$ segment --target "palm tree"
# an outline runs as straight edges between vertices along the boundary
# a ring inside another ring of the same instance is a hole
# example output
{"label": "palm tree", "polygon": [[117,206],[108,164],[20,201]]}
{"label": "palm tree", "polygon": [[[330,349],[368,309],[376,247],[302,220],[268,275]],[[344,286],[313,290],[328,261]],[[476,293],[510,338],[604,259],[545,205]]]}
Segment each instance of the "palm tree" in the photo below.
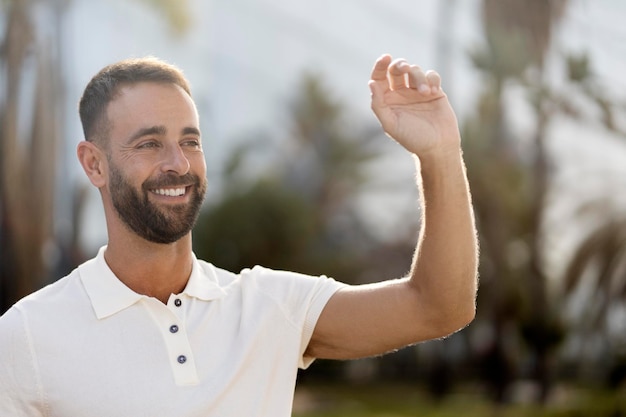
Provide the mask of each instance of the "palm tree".
{"label": "palm tree", "polygon": [[[615,312],[624,307],[626,300],[626,217],[621,207],[615,207],[613,193],[608,187],[606,192],[595,198],[583,200],[575,208],[574,221],[587,226],[566,262],[559,293],[561,297],[560,304],[564,311],[571,311],[571,306],[575,304],[575,314],[567,316],[571,327],[571,338],[579,340],[580,359],[585,359],[583,352],[589,344],[600,341],[604,347],[601,357],[591,358],[576,361],[576,369],[584,370],[584,363],[590,361],[596,375],[611,379],[611,370],[606,367],[614,366],[616,371],[626,363],[624,355],[624,340],[619,335],[620,329],[611,329],[609,325]],[[602,94],[593,75],[588,58],[585,54],[569,57],[568,62],[568,72],[571,83],[570,90],[579,93],[598,109],[600,114],[600,126],[619,137],[626,138],[626,131],[614,121],[619,118],[615,110],[624,110]],[[556,96],[555,102],[561,111],[583,120],[589,113],[589,107],[579,108],[564,96]],[[621,187],[617,183],[613,189]]]}
{"label": "palm tree", "polygon": [[587,283],[587,302],[579,303],[578,322],[576,326],[582,337],[592,341],[594,335],[600,335],[605,337],[609,333],[607,327],[607,318],[611,309],[626,302],[626,218],[611,218],[592,229],[581,241],[575,249],[564,275],[564,292],[571,295],[580,287]]}
{"label": "palm tree", "polygon": [[[511,360],[503,344],[511,330],[511,323],[521,321],[524,335],[534,358],[531,376],[541,384],[541,400],[546,398],[549,386],[548,354],[559,338],[556,323],[547,298],[546,279],[541,260],[541,227],[548,183],[549,167],[545,144],[546,130],[550,117],[543,85],[543,75],[545,58],[550,42],[553,25],[563,14],[566,1],[484,0],[483,5],[483,18],[487,48],[473,53],[474,63],[485,74],[485,87],[478,105],[477,119],[467,123],[464,129],[468,162],[468,172],[472,185],[481,238],[482,255],[481,286],[479,305],[484,307],[478,313],[491,323],[495,334],[494,344],[487,353],[499,358],[503,366],[508,366]],[[514,133],[508,126],[505,105],[505,93],[510,80],[525,85],[534,98],[532,102],[537,119],[532,146],[523,155],[520,151]],[[498,375],[495,397],[503,401],[507,382]]]}

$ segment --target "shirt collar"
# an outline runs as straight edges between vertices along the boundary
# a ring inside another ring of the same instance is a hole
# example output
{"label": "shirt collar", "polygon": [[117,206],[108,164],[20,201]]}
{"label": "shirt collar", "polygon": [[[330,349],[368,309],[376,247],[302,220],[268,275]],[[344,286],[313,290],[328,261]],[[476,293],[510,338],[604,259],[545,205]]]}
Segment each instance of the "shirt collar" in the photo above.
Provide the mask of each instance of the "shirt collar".
{"label": "shirt collar", "polygon": [[192,270],[186,286],[182,293],[201,300],[206,301],[222,298],[227,292],[220,286],[215,269],[208,263],[209,268],[204,268],[202,267],[194,254],[192,254],[193,259]]}
{"label": "shirt collar", "polygon": [[[78,270],[81,280],[90,300],[95,313],[98,319],[106,318],[121,311],[142,299],[148,297],[133,291],[118,279],[109,267],[104,258],[105,245],[98,252],[97,256],[79,266]],[[193,257],[192,273],[182,294],[205,301],[221,298],[225,295],[225,291],[219,285],[215,272],[213,268],[203,269],[194,254]]]}

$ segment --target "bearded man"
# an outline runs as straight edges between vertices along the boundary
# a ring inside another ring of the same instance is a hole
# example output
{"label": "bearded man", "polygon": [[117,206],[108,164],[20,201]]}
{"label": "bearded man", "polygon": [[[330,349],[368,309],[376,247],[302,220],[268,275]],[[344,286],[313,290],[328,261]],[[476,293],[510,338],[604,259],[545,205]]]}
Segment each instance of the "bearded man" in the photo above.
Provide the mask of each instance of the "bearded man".
{"label": "bearded man", "polygon": [[105,67],[88,83],[80,102],[79,110],[86,140],[78,144],[77,157],[91,183],[101,191],[109,242],[92,258],[67,276],[18,302],[0,318],[0,416],[249,416],[290,417],[298,367],[305,368],[316,358],[350,359],[376,355],[426,340],[443,337],[467,325],[474,317],[477,286],[477,241],[457,122],[441,84],[439,75],[385,54],[375,63],[370,82],[373,109],[385,132],[415,156],[421,200],[422,227],[410,273],[406,277],[360,286],[345,285],[333,279],[256,267],[235,273],[223,270],[193,256],[191,233],[207,187],[205,161],[198,115],[187,80],[178,68],[153,58],[127,60]]}

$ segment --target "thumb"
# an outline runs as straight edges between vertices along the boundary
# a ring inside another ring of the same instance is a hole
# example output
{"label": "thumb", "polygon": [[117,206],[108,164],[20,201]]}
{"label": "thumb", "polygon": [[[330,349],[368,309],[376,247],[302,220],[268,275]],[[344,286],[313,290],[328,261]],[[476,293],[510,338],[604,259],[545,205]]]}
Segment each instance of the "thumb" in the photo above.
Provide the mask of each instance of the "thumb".
{"label": "thumb", "polygon": [[370,80],[368,84],[371,92],[372,108],[380,108],[385,106],[384,97],[385,87],[382,86],[381,83],[373,80]]}
{"label": "thumb", "polygon": [[371,93],[371,108],[377,117],[386,132],[390,124],[393,113],[385,101],[384,95],[388,88],[386,84],[372,80],[368,83]]}

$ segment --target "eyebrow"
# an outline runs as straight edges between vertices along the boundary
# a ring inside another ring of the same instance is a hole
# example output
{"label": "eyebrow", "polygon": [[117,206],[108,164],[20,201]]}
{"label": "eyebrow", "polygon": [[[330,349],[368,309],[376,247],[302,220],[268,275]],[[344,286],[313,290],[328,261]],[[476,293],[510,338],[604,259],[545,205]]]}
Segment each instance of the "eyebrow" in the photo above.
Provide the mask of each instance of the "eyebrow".
{"label": "eyebrow", "polygon": [[182,135],[194,135],[201,136],[200,130],[198,128],[194,127],[184,127],[182,131]]}
{"label": "eyebrow", "polygon": [[142,128],[133,133],[125,143],[130,144],[142,137],[152,135],[161,135],[159,136],[165,135],[166,131],[165,126],[154,126],[150,127]]}
{"label": "eyebrow", "polygon": [[[126,142],[127,144],[131,144],[135,141],[145,136],[155,135],[162,136],[166,134],[167,130],[165,126],[161,125],[157,126],[154,126],[142,128],[138,130],[133,134],[129,138]],[[186,127],[182,129],[182,135],[194,135],[201,136],[199,129],[195,127]]]}

